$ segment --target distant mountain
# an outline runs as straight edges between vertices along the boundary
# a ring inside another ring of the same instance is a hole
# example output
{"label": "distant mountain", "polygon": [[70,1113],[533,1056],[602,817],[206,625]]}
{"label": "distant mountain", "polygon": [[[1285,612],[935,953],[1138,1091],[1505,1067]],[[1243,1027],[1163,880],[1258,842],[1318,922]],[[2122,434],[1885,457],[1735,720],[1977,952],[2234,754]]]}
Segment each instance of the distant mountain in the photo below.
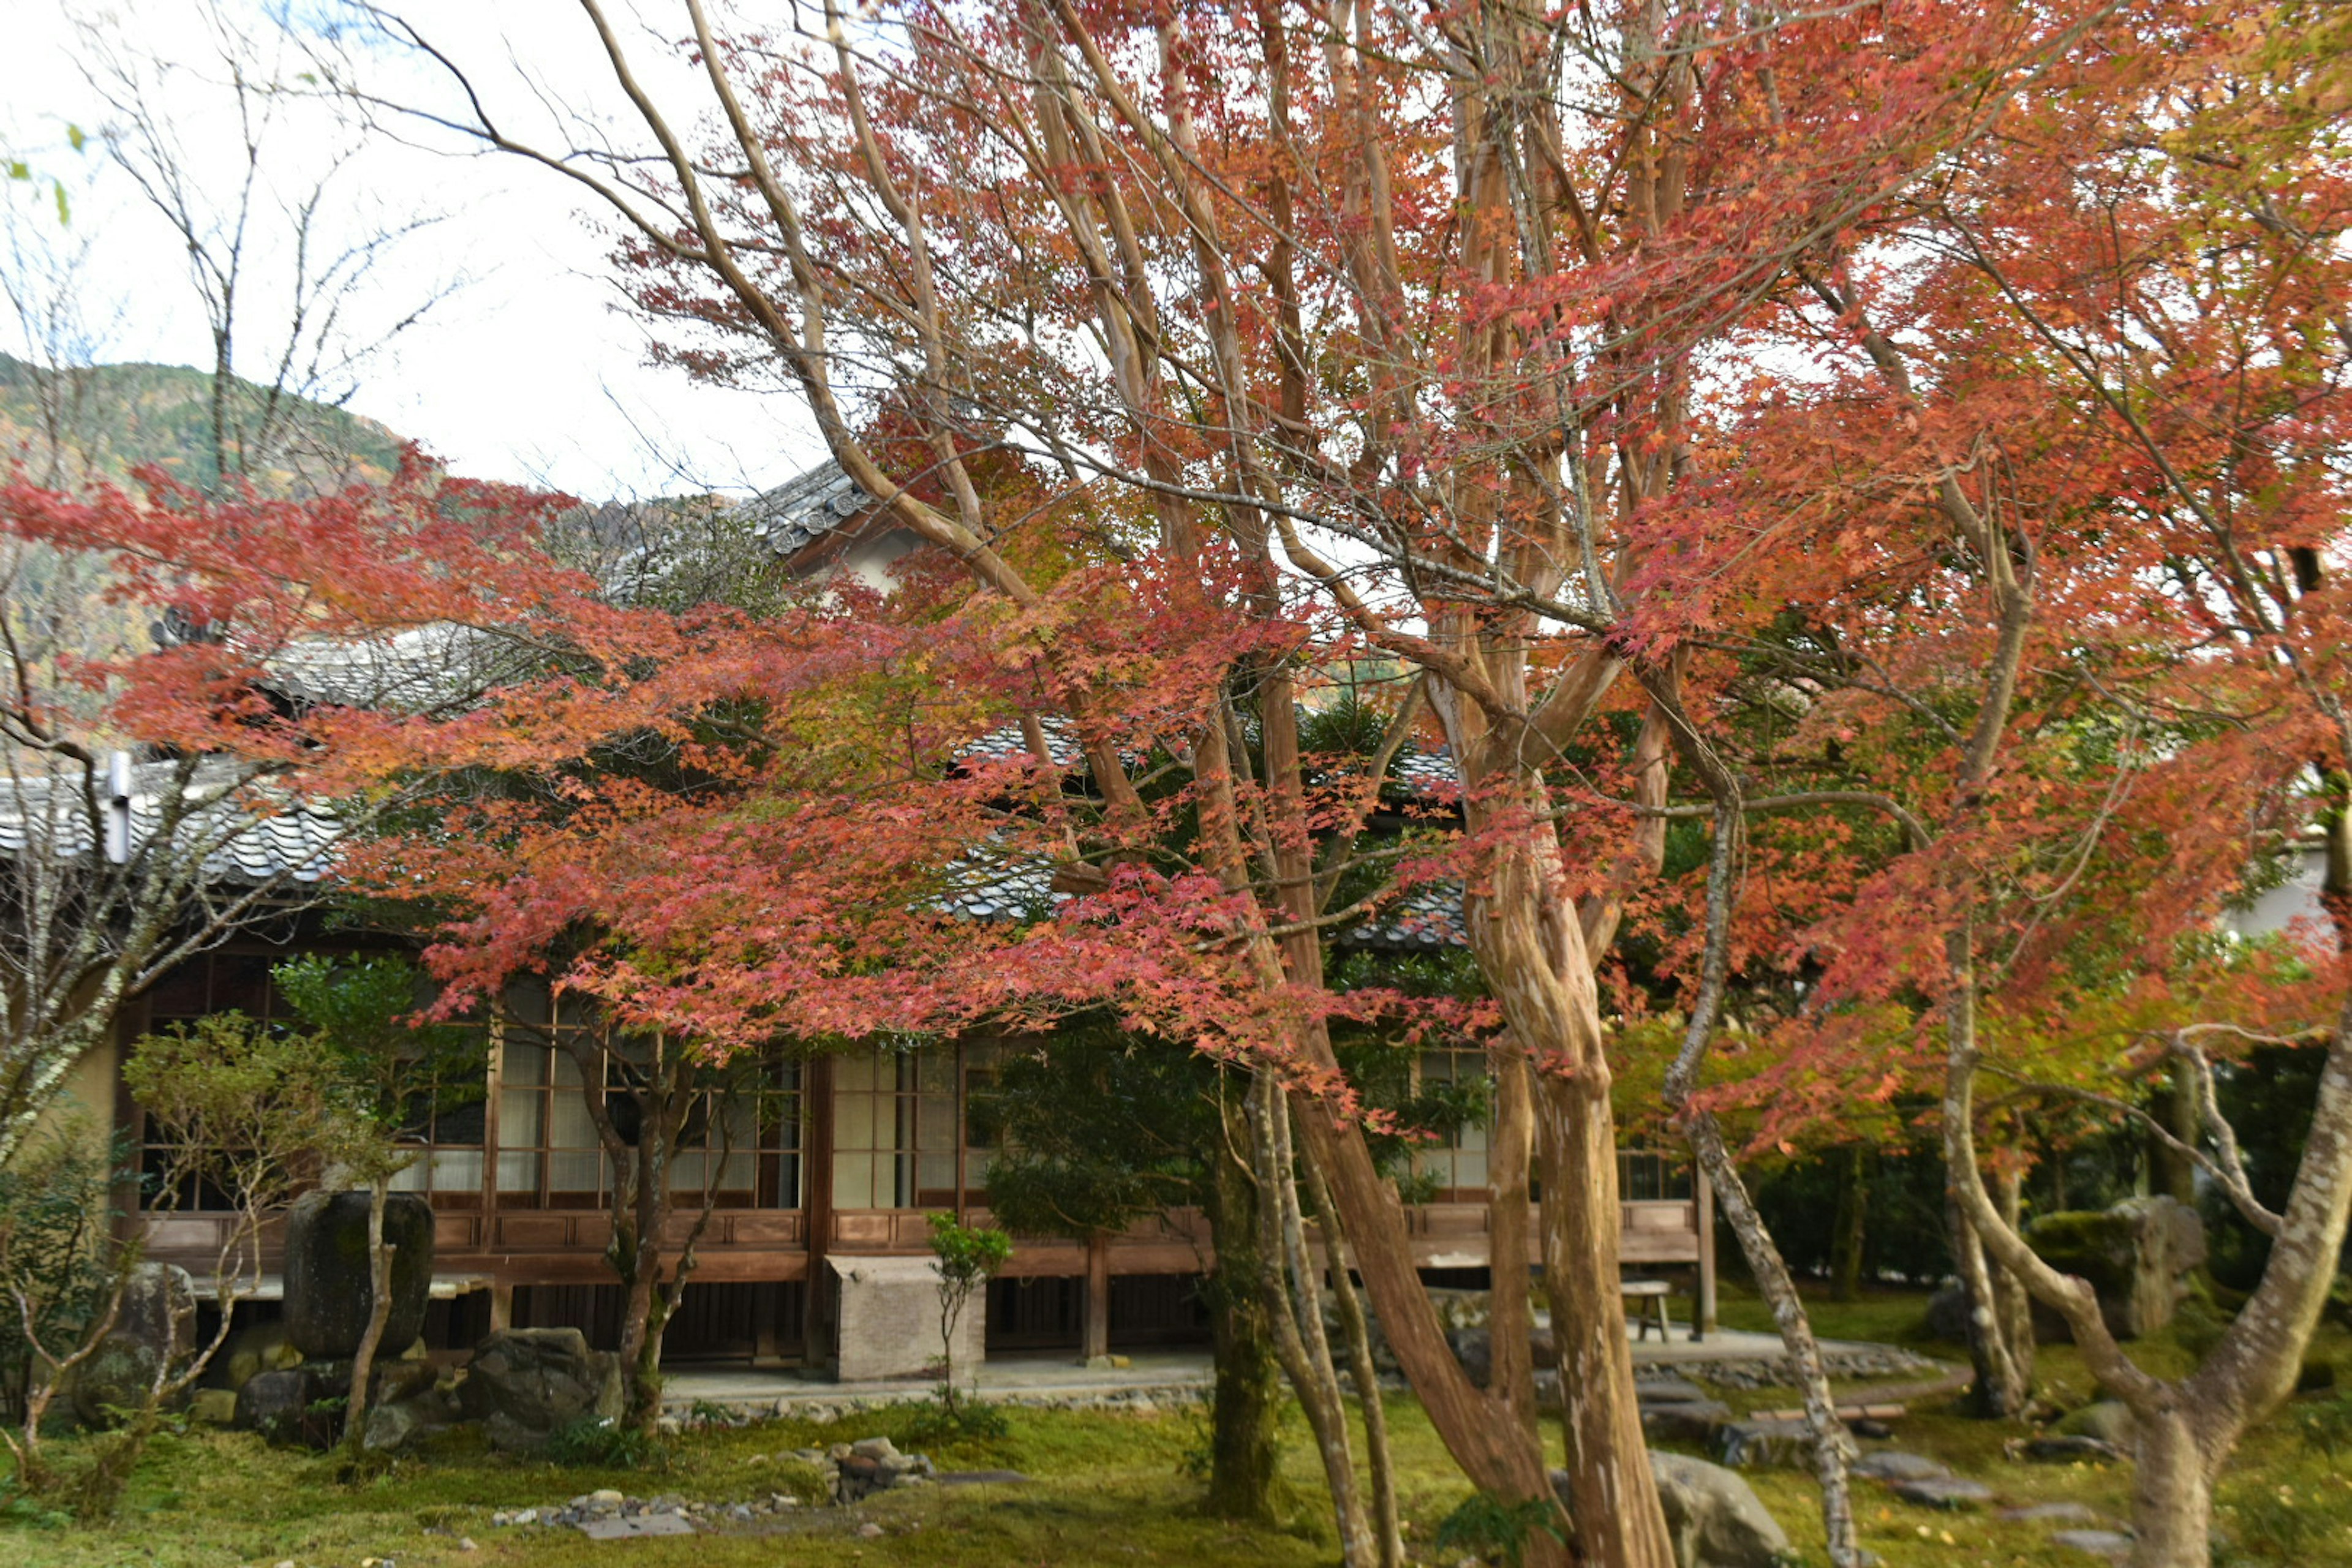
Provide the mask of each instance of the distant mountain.
{"label": "distant mountain", "polygon": [[[122,483],[135,467],[155,464],[190,485],[207,487],[215,478],[209,373],[176,366],[135,363],[49,371],[0,353],[0,457],[21,459],[37,480],[68,485],[99,479]],[[289,395],[271,407],[265,388],[237,379],[227,400],[233,447],[242,442],[244,469],[262,492],[281,495],[309,493],[389,477],[396,467],[404,438],[374,421],[323,403]],[[234,449],[229,466],[240,466]]]}

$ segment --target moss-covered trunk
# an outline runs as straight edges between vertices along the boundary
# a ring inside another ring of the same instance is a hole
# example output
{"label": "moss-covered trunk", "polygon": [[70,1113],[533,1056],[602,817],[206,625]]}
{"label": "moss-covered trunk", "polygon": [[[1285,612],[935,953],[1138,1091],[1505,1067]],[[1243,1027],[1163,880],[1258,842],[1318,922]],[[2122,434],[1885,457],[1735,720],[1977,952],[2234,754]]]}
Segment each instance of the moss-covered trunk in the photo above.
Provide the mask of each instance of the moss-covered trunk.
{"label": "moss-covered trunk", "polygon": [[1272,1524],[1278,1512],[1278,1421],[1283,1397],[1282,1374],[1258,1282],[1267,1264],[1249,1173],[1232,1152],[1247,1146],[1248,1131],[1237,1104],[1228,1104],[1227,1145],[1214,1156],[1214,1177],[1204,1204],[1215,1259],[1204,1290],[1211,1321],[1213,1373],[1206,1510],[1211,1516]]}

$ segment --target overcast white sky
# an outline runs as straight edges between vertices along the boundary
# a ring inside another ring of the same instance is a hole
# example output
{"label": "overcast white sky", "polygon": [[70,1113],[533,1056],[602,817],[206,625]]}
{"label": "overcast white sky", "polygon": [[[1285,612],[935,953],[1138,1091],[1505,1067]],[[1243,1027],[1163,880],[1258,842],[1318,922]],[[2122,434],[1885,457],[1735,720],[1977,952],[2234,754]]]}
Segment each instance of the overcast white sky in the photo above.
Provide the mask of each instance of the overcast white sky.
{"label": "overcast white sky", "polygon": [[[823,457],[806,412],[792,398],[713,389],[647,363],[646,331],[623,310],[605,260],[612,230],[558,178],[513,160],[377,143],[340,178],[335,222],[354,234],[389,216],[444,212],[447,220],[407,239],[366,292],[364,316],[388,321],[412,310],[445,279],[466,282],[360,373],[349,406],[418,440],[465,475],[553,485],[588,499],[776,484]],[[106,18],[184,67],[157,96],[198,154],[200,184],[236,172],[218,61],[186,0],[77,3],[55,9],[37,3],[12,6],[0,55],[0,150],[68,183],[73,205],[68,242],[90,247],[83,297],[102,326],[100,358],[205,365],[212,351],[177,242],[95,142],[79,155],[67,147],[67,125],[101,131],[109,114],[76,64],[81,47],[71,17]],[[402,8],[439,44],[460,53],[518,115],[530,110],[514,62],[591,115],[609,114],[616,97],[581,9],[568,0],[416,0]],[[283,220],[257,226],[266,247],[240,370],[265,374],[283,299]],[[646,31],[634,42],[653,89],[691,119],[698,78]],[[284,188],[307,190],[314,162],[335,140],[328,124],[293,110]],[[0,186],[22,233],[57,228],[49,192]],[[443,84],[395,61],[375,67],[380,89],[415,100],[443,91]],[[644,26],[672,37],[686,29],[682,11],[647,3]],[[13,321],[0,320],[0,347],[18,351]]]}

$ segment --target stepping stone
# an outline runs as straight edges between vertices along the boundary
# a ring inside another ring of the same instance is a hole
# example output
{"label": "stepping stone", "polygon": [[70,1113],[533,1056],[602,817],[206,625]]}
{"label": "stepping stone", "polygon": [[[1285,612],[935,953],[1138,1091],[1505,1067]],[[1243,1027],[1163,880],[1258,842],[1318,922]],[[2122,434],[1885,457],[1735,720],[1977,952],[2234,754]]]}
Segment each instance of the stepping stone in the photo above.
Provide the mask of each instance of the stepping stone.
{"label": "stepping stone", "polygon": [[1952,1473],[1948,1466],[1922,1456],[1891,1450],[1864,1454],[1850,1467],[1852,1474],[1864,1478],[1889,1481],[1913,1481],[1948,1479]]}
{"label": "stepping stone", "polygon": [[2056,1523],[2097,1524],[2103,1516],[2088,1506],[2076,1501],[2057,1501],[2003,1510],[1999,1516],[2004,1521]]}
{"label": "stepping stone", "polygon": [[1813,1444],[1810,1428],[1802,1422],[1764,1421],[1750,1420],[1727,1424],[1717,1430],[1715,1445],[1721,1462],[1730,1468],[1803,1468],[1811,1462]]}
{"label": "stepping stone", "polygon": [[1923,1506],[1955,1510],[1967,1509],[1991,1500],[1994,1494],[1990,1489],[1979,1481],[1958,1478],[1944,1478],[1895,1481],[1891,1489],[1897,1497]]}
{"label": "stepping stone", "polygon": [[684,1517],[673,1512],[626,1517],[615,1517],[584,1520],[576,1527],[591,1540],[617,1540],[646,1537],[689,1535],[695,1533],[693,1527]]}
{"label": "stepping stone", "polygon": [[930,1478],[934,1484],[945,1486],[962,1486],[990,1484],[1016,1484],[1027,1482],[1030,1478],[1020,1472],[1005,1469],[942,1471]]}
{"label": "stepping stone", "polygon": [[2118,1563],[2130,1555],[2134,1545],[2133,1537],[2120,1532],[2105,1530],[2072,1530],[2053,1532],[2050,1538],[2053,1544]]}
{"label": "stepping stone", "polygon": [[1678,1405],[1707,1402],[1712,1397],[1697,1385],[1684,1379],[1673,1378],[1636,1380],[1637,1402],[1643,1405],[1659,1404]]}
{"label": "stepping stone", "polygon": [[1709,1442],[1717,1429],[1733,1419],[1729,1406],[1717,1401],[1697,1401],[1687,1403],[1643,1404],[1639,1410],[1643,1431],[1652,1438],[1702,1444]]}
{"label": "stepping stone", "polygon": [[2126,1457],[2122,1450],[2111,1443],[2092,1436],[2077,1435],[2039,1436],[2026,1442],[2023,1451],[2028,1458],[2042,1462],[2063,1463],[2088,1460],[2103,1463],[2119,1461]]}

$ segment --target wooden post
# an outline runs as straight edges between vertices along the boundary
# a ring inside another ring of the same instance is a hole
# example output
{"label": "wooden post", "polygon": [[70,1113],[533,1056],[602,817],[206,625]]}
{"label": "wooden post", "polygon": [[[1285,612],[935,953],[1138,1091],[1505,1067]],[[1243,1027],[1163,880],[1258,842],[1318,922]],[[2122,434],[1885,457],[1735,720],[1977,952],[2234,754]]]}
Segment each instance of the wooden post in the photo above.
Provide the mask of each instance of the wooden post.
{"label": "wooden post", "polygon": [[1108,1356],[1109,1237],[1098,1233],[1089,1237],[1087,1246],[1087,1274],[1082,1354],[1081,1360],[1088,1363]]}
{"label": "wooden post", "polygon": [[1694,1169],[1697,1230],[1697,1279],[1691,1340],[1699,1342],[1717,1330],[1716,1244],[1712,1185],[1704,1171]]}
{"label": "wooden post", "polygon": [[514,1286],[507,1283],[497,1283],[490,1288],[490,1331],[503,1331],[512,1327],[512,1314]]}
{"label": "wooden post", "polygon": [[[486,1253],[499,1250],[498,1232],[500,1155],[500,1122],[503,1090],[505,1035],[504,1019],[494,1016],[488,1026],[488,1046],[485,1064],[485,1091],[480,1202],[480,1246]],[[508,1325],[494,1306],[494,1327],[503,1328]]]}
{"label": "wooden post", "polygon": [[827,1285],[826,1259],[834,1221],[835,1065],[832,1057],[820,1054],[808,1059],[803,1078],[803,1100],[806,1129],[803,1191],[807,1272],[804,1278],[803,1364],[814,1367],[832,1360],[834,1304]]}

